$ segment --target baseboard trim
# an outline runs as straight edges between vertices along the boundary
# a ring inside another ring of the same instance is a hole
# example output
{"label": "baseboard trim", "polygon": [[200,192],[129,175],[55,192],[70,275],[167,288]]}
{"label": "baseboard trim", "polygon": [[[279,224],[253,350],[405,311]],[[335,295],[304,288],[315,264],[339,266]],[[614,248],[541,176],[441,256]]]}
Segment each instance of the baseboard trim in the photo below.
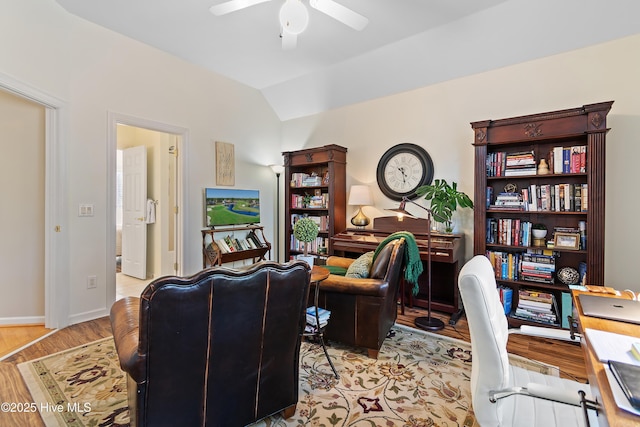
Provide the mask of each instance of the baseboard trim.
{"label": "baseboard trim", "polygon": [[71,325],[97,319],[102,317],[109,316],[109,309],[103,308],[102,309],[94,310],[76,314],[69,317],[69,325]]}
{"label": "baseboard trim", "polygon": [[22,317],[10,317],[0,318],[0,326],[12,326],[33,325],[43,325],[45,322],[45,316],[24,316]]}

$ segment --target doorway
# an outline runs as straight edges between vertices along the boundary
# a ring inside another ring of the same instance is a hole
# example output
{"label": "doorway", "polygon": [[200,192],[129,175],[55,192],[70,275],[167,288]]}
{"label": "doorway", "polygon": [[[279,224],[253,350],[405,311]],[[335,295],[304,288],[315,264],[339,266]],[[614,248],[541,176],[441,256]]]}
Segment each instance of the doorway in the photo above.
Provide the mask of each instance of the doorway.
{"label": "doorway", "polygon": [[[113,274],[113,300],[129,295],[138,296],[147,284],[155,278],[166,275],[181,275],[183,213],[182,198],[184,183],[181,154],[185,145],[186,130],[141,119],[112,114],[110,118],[110,139],[112,165],[109,169],[113,186],[110,210],[113,225],[111,239],[113,243],[113,258],[107,261],[108,274]],[[126,275],[122,270],[122,256],[126,249],[127,239],[123,237],[123,216],[124,179],[125,171],[122,160],[124,150],[137,150],[141,148],[146,151],[147,162],[146,208],[143,221],[147,236],[142,243],[146,249],[145,272],[139,278]],[[154,208],[150,216],[149,207]]]}
{"label": "doorway", "polygon": [[45,246],[39,243],[45,231],[45,107],[21,96],[0,89],[0,145],[2,149],[2,156],[0,160],[0,180],[3,184],[2,197],[3,208],[0,212],[0,221],[2,232],[2,238],[0,242],[0,267],[3,272],[3,280],[0,284],[0,317],[3,324],[19,323],[44,324],[45,302]]}
{"label": "doorway", "polygon": [[[0,90],[41,106],[45,109],[44,114],[44,145],[45,149],[44,162],[44,215],[41,219],[44,226],[42,233],[33,244],[43,247],[43,264],[36,267],[44,269],[44,284],[43,288],[44,312],[15,316],[11,314],[0,319],[1,324],[24,324],[41,323],[44,318],[45,328],[56,328],[68,325],[69,321],[68,307],[70,302],[63,295],[68,295],[69,289],[68,257],[67,210],[66,202],[67,186],[64,174],[64,161],[61,155],[65,150],[65,140],[61,136],[66,133],[66,122],[62,119],[66,113],[66,103],[32,86],[0,73]],[[20,298],[15,287],[9,292],[13,297]],[[33,298],[29,290],[25,290],[25,299]],[[26,200],[23,206],[32,206]]]}
{"label": "doorway", "polygon": [[[138,295],[150,280],[162,276],[176,274],[175,266],[177,265],[175,245],[176,202],[175,198],[176,188],[176,155],[177,135],[127,125],[117,124],[116,201],[116,280],[117,296]],[[144,174],[143,179],[136,178],[140,173]],[[138,188],[141,184],[145,188]]]}

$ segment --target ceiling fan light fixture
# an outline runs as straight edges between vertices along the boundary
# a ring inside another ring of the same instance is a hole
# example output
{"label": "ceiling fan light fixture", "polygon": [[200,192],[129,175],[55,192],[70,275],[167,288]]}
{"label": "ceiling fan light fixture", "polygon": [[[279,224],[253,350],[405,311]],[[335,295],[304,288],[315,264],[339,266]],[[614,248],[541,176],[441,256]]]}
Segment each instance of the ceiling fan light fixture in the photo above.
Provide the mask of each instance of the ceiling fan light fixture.
{"label": "ceiling fan light fixture", "polygon": [[309,15],[307,9],[300,0],[286,0],[282,6],[279,15],[280,23],[284,31],[296,35],[302,33],[307,27],[309,19]]}

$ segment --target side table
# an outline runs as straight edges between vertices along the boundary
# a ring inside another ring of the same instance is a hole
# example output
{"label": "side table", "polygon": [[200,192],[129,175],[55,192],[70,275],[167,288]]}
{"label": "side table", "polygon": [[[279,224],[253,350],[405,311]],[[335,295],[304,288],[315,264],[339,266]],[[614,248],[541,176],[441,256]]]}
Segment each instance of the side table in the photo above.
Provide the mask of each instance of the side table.
{"label": "side table", "polygon": [[303,337],[310,337],[319,340],[328,361],[335,375],[336,379],[339,379],[339,375],[328,353],[324,339],[324,328],[319,327],[320,323],[319,319],[318,308],[319,294],[320,282],[326,279],[331,272],[326,268],[314,265],[311,272],[311,283],[315,286],[314,295],[314,302],[316,322],[316,331],[303,333]]}

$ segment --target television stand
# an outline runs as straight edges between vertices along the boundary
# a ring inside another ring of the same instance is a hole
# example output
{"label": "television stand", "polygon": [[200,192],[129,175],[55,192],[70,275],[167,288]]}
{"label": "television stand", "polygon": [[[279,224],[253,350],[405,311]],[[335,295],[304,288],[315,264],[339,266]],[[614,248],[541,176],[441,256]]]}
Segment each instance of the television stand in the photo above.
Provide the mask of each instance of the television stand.
{"label": "television stand", "polygon": [[[250,259],[255,263],[261,260],[266,260],[267,252],[270,259],[271,245],[264,235],[264,227],[259,225],[245,225],[243,226],[201,229],[203,241],[203,269],[241,260]],[[240,237],[233,235],[237,232],[246,232],[244,236]],[[221,233],[232,233],[225,236]],[[210,242],[206,237],[210,236]]]}

